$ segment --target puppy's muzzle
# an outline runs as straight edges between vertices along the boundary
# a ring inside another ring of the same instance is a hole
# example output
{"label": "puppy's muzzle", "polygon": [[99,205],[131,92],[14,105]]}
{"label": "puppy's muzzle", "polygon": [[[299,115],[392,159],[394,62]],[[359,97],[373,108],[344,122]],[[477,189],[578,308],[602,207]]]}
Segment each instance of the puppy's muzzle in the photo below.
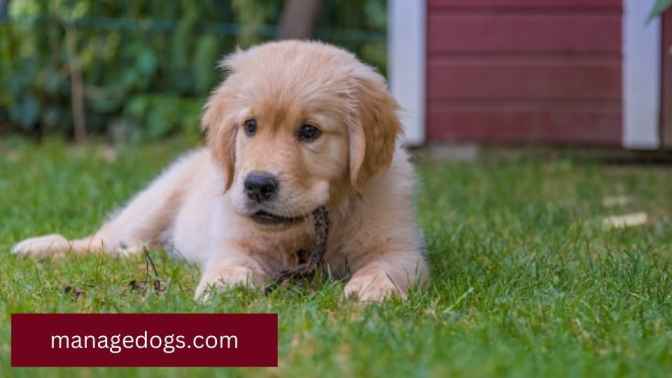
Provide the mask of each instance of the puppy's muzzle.
{"label": "puppy's muzzle", "polygon": [[244,192],[249,199],[257,203],[261,203],[270,201],[276,198],[279,190],[279,181],[275,176],[267,172],[259,171],[253,171],[248,174],[244,181]]}

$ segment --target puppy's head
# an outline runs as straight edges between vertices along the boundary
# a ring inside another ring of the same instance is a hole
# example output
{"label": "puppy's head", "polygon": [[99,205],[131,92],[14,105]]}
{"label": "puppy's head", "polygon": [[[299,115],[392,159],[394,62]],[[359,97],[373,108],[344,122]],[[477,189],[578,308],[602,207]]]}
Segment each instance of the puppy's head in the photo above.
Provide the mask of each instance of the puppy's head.
{"label": "puppy's head", "polygon": [[209,148],[225,173],[225,187],[229,191],[236,212],[261,224],[286,225],[298,222],[318,207],[339,201],[349,193],[362,190],[369,179],[388,167],[392,159],[400,126],[396,111],[398,106],[387,90],[384,79],[370,67],[360,62],[351,54],[343,50],[317,42],[284,41],[265,44],[245,51],[239,51],[225,58],[222,66],[230,75],[213,93],[206,104],[202,125],[207,131]]}

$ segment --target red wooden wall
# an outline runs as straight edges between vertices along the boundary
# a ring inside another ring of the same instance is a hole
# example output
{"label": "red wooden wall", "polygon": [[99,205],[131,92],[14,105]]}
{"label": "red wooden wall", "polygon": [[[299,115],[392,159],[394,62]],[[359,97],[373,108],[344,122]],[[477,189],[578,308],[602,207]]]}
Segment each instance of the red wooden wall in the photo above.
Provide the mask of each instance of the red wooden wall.
{"label": "red wooden wall", "polygon": [[428,0],[427,21],[427,137],[429,141],[584,144],[603,145],[622,145],[622,0]]}
{"label": "red wooden wall", "polygon": [[662,145],[666,147],[672,147],[672,10],[667,10],[662,17],[662,31],[661,50],[662,54],[661,77],[661,137]]}

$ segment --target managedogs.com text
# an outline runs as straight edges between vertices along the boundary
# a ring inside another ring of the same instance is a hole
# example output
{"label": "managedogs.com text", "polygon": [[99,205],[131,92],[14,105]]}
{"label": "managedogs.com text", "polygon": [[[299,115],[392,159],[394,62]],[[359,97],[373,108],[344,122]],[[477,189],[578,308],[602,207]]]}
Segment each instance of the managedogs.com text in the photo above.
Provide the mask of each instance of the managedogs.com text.
{"label": "managedogs.com text", "polygon": [[136,349],[147,349],[160,350],[164,353],[170,354],[183,349],[220,349],[225,350],[238,349],[239,341],[237,335],[201,335],[187,336],[179,334],[172,334],[162,335],[152,334],[146,330],[138,334],[117,334],[109,335],[105,334],[97,335],[50,335],[51,349],[71,350],[85,350],[89,349],[106,350],[113,354],[119,354],[125,350]]}

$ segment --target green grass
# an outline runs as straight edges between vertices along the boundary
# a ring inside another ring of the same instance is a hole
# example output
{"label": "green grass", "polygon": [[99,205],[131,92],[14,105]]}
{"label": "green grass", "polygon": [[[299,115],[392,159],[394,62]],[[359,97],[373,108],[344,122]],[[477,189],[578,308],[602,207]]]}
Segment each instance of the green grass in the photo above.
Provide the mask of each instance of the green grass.
{"label": "green grass", "polygon": [[[105,161],[100,147],[74,148],[52,141],[36,146],[13,140],[0,143],[0,377],[135,377],[286,376],[294,377],[407,376],[459,377],[488,376],[574,377],[615,376],[670,376],[672,369],[672,179],[669,168],[603,166],[596,162],[566,158],[547,160],[531,157],[493,158],[471,163],[420,163],[419,218],[426,237],[433,278],[427,290],[412,293],[408,301],[364,307],[342,298],[342,282],[323,282],[304,287],[283,288],[268,296],[240,289],[219,296],[209,304],[198,304],[191,299],[198,276],[197,268],[170,260],[158,251],[151,252],[168,289],[162,293],[131,291],[128,282],[145,278],[145,266],[141,256],[128,259],[93,256],[41,261],[17,258],[8,252],[12,244],[27,236],[58,231],[72,238],[94,231],[107,213],[120,205],[185,148],[183,142],[120,150],[116,161]],[[279,369],[10,369],[9,364],[9,314],[17,312],[278,312],[280,321]],[[645,210],[651,219],[648,225],[620,230],[603,230],[600,220],[603,216]],[[604,207],[603,198],[623,194],[632,201],[622,207]],[[67,285],[83,290],[79,299],[63,290]]]}

